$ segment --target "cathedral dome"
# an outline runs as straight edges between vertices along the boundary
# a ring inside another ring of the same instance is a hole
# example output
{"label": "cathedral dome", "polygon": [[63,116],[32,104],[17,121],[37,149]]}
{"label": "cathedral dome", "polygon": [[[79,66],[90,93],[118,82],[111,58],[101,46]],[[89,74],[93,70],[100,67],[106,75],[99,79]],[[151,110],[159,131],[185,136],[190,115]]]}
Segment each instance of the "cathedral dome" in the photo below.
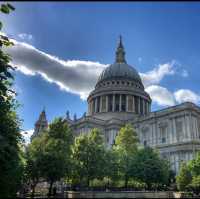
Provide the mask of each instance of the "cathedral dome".
{"label": "cathedral dome", "polygon": [[103,71],[99,77],[97,83],[98,84],[101,82],[109,80],[121,79],[132,80],[142,84],[141,78],[135,68],[134,68],[126,63],[125,57],[125,53],[121,38],[121,35],[120,38],[119,44],[117,48],[116,54],[116,58],[115,63],[110,65],[106,68]]}
{"label": "cathedral dome", "polygon": [[112,64],[105,69],[103,71],[99,77],[98,82],[98,83],[104,81],[104,80],[121,79],[126,79],[138,81],[141,83],[141,79],[137,71],[131,66],[125,63],[115,63],[113,64]]}
{"label": "cathedral dome", "polygon": [[150,111],[151,99],[149,95],[145,91],[140,77],[137,71],[125,61],[125,51],[122,42],[121,35],[120,40],[116,51],[116,55],[115,62],[104,69],[99,78],[96,84],[95,88],[90,94],[87,99],[88,103],[88,115],[94,115],[99,118],[104,120],[114,118],[120,119],[122,118],[126,120],[132,118],[132,119],[137,115],[147,115]]}

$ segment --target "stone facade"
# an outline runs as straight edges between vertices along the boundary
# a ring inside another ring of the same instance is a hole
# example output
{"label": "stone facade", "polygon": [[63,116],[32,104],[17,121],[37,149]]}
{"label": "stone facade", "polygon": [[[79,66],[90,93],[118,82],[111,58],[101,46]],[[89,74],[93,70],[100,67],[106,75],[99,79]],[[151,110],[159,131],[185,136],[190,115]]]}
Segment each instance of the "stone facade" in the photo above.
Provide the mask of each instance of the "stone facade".
{"label": "stone facade", "polygon": [[31,135],[31,140],[36,136],[37,136],[41,133],[48,128],[48,122],[46,118],[45,108],[44,110],[43,108],[43,110],[40,114],[39,118],[35,124],[34,132],[32,136]]}
{"label": "stone facade", "polygon": [[126,63],[124,48],[120,37],[120,41],[116,53],[116,59],[114,64],[112,64],[105,69],[100,76],[96,84],[95,88],[90,94],[87,100],[88,102],[88,112],[78,119],[71,120],[68,112],[67,114],[66,121],[70,124],[76,135],[88,133],[92,128],[98,128],[103,132],[107,146],[110,147],[114,144],[116,135],[118,134],[120,128],[130,122],[136,130],[141,144],[145,146],[150,146],[159,150],[162,156],[170,161],[171,167],[177,174],[181,161],[187,161],[192,159],[197,151],[200,149],[200,107],[192,103],[187,102],[155,112],[151,112],[151,98],[145,91],[140,76],[134,68]]}

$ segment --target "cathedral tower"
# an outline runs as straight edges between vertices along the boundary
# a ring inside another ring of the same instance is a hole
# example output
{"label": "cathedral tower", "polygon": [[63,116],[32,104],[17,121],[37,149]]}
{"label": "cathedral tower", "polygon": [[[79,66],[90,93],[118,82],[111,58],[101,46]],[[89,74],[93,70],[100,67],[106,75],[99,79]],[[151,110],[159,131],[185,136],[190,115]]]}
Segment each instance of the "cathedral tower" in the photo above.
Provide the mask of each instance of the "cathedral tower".
{"label": "cathedral tower", "polygon": [[48,128],[48,123],[46,117],[45,109],[44,108],[42,112],[41,112],[38,120],[35,124],[34,132],[31,138],[32,140],[33,138],[34,137],[38,135],[43,131]]}

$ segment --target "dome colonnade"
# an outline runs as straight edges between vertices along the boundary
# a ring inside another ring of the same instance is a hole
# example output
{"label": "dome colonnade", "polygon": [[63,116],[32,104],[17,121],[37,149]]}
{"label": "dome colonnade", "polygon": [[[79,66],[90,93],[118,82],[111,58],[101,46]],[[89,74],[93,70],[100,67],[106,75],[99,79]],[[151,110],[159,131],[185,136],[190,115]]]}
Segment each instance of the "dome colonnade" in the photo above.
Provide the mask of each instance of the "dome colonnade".
{"label": "dome colonnade", "polygon": [[151,112],[151,100],[149,95],[144,91],[144,87],[142,83],[141,79],[137,71],[131,66],[126,63],[125,57],[125,53],[121,38],[120,36],[120,41],[116,53],[116,58],[115,63],[107,67],[101,74],[98,80],[94,90],[90,94],[87,100],[88,102],[88,115],[92,115],[101,113],[112,112],[123,112],[132,113],[140,115],[145,115]]}

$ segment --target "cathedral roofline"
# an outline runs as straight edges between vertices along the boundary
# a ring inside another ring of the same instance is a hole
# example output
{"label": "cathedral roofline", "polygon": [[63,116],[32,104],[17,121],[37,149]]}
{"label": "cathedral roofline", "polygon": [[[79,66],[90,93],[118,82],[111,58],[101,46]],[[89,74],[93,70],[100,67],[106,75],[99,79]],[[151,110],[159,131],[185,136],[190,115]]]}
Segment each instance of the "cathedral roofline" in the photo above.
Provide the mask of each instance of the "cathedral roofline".
{"label": "cathedral roofline", "polygon": [[184,107],[191,108],[195,108],[199,109],[200,112],[200,107],[194,103],[192,102],[187,101],[189,102],[184,102],[176,105],[164,108],[160,110],[153,111],[150,113],[158,113],[172,109],[175,110],[177,108],[182,108],[180,107],[186,108]]}

